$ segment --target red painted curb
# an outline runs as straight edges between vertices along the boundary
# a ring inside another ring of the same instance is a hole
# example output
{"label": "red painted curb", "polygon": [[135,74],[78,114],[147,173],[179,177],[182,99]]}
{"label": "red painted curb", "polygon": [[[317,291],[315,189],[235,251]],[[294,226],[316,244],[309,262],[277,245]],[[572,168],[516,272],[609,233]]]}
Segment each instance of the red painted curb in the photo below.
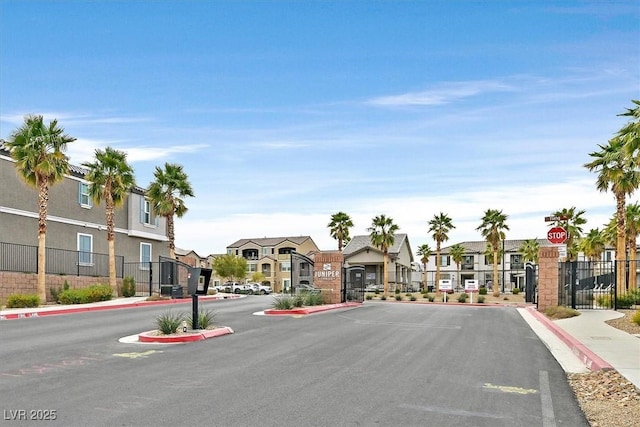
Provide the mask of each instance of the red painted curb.
{"label": "red painted curb", "polygon": [[583,344],[565,331],[533,307],[526,307],[536,319],[542,323],[568,346],[575,355],[592,371],[609,370],[615,369],[610,364],[591,351]]}
{"label": "red painted curb", "polygon": [[357,307],[362,305],[362,303],[349,302],[347,303],[341,303],[307,307],[291,309],[291,310],[268,309],[263,311],[267,315],[307,315],[315,313],[320,312],[341,308],[350,307]]}
{"label": "red painted curb", "polygon": [[189,334],[174,336],[155,335],[156,331],[149,331],[138,334],[138,339],[140,342],[151,343],[180,343],[193,342],[230,334],[235,332],[229,327],[224,326],[211,330],[206,330]]}
{"label": "red painted curb", "polygon": [[[0,316],[0,320],[12,320],[26,318],[51,316],[54,315],[69,314],[92,311],[100,311],[116,309],[131,308],[147,306],[185,303],[192,302],[192,298],[184,298],[182,299],[173,299],[153,301],[143,301],[139,302],[96,306],[86,307],[81,304],[69,306],[66,308],[18,313],[11,313]],[[199,300],[218,300],[239,298],[239,296],[228,296],[222,297],[200,296]]]}

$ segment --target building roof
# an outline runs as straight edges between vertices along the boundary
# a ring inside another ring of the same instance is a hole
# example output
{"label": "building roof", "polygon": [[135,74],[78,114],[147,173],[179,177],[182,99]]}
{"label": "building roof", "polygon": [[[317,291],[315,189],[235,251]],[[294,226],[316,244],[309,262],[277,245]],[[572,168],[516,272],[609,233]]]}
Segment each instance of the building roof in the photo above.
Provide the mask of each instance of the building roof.
{"label": "building roof", "polygon": [[[479,241],[467,241],[458,243],[465,248],[465,253],[471,253],[484,254],[486,249],[487,242],[484,240]],[[504,242],[504,248],[505,252],[519,252],[519,249],[527,239],[518,239],[510,240],[506,239]],[[535,239],[539,243],[540,247],[554,246],[546,239]],[[441,254],[448,254],[453,245],[441,248]]]}
{"label": "building roof", "polygon": [[[370,235],[360,235],[358,236],[354,236],[349,242],[343,249],[343,254],[346,256],[360,251],[367,248],[371,248],[378,251],[380,250],[372,244],[371,241]],[[394,243],[392,247],[387,250],[391,254],[395,254],[399,253],[400,249],[405,241],[406,241],[408,245],[408,239],[406,234],[402,233],[396,233],[394,236]]]}
{"label": "building roof", "polygon": [[288,236],[290,237],[254,238],[241,239],[226,247],[231,248],[238,248],[248,243],[253,243],[260,247],[273,247],[285,242],[288,241],[293,243],[299,245],[303,243],[308,240],[312,240],[310,236],[295,236],[297,237]]}

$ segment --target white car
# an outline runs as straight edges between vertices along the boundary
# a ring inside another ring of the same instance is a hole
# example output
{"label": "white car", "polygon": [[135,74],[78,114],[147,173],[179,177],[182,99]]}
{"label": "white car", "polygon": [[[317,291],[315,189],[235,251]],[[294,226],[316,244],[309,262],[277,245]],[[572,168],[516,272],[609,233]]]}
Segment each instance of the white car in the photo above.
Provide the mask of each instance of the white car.
{"label": "white car", "polygon": [[252,288],[254,294],[259,294],[264,295],[269,294],[273,291],[269,285],[265,285],[258,283],[253,282],[255,283],[248,283]]}

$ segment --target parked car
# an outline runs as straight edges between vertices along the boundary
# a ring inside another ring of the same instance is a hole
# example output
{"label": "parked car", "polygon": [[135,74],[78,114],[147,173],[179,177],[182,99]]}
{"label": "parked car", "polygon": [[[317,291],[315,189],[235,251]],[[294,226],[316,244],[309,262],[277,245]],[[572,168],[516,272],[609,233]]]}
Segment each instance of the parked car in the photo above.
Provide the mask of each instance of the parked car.
{"label": "parked car", "polygon": [[382,291],[383,289],[383,287],[379,285],[370,284],[365,287],[365,292],[371,292]]}
{"label": "parked car", "polygon": [[253,282],[255,283],[247,283],[252,287],[254,295],[255,294],[260,294],[262,295],[269,294],[273,291],[269,285],[265,285],[258,283]]}
{"label": "parked car", "polygon": [[253,288],[248,284],[244,284],[236,282],[226,282],[226,283],[213,287],[219,292],[232,293],[236,294],[245,293],[253,294]]}

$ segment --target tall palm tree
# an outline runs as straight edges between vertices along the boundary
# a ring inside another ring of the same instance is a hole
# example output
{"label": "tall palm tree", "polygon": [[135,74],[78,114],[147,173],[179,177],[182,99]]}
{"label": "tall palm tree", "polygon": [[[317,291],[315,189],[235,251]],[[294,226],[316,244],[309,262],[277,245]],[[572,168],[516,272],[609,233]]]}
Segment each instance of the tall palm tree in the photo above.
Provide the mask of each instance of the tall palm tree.
{"label": "tall palm tree", "polygon": [[566,261],[572,261],[576,259],[578,253],[577,242],[582,235],[583,230],[581,226],[587,223],[586,219],[582,216],[585,214],[585,210],[576,210],[575,205],[570,208],[564,208],[561,210],[554,212],[552,215],[560,218],[549,225],[552,226],[561,226],[566,230],[567,234],[566,247],[567,245],[567,254]]}
{"label": "tall palm tree", "polygon": [[120,295],[120,290],[116,280],[115,255],[115,208],[121,206],[126,199],[127,195],[135,185],[134,172],[126,160],[126,153],[107,146],[104,151],[99,149],[95,150],[95,161],[81,164],[89,170],[85,177],[90,183],[88,189],[89,193],[94,201],[99,204],[104,200],[105,204],[106,226],[109,261],[109,283],[116,295]]}
{"label": "tall palm tree", "polygon": [[432,251],[428,244],[423,244],[418,247],[417,255],[421,257],[420,260],[422,264],[423,268],[423,277],[422,290],[427,289],[427,265],[430,257],[432,253]]}
{"label": "tall palm tree", "polygon": [[331,216],[331,221],[327,226],[330,230],[330,236],[338,241],[338,250],[342,253],[343,246],[350,241],[349,229],[354,226],[353,222],[349,215],[341,211],[336,213]]}
{"label": "tall palm tree", "polygon": [[157,215],[165,217],[167,222],[167,233],[168,235],[170,258],[175,259],[175,239],[174,216],[181,218],[188,210],[183,200],[184,197],[194,197],[194,193],[182,166],[178,164],[165,163],[164,169],[156,166],[154,174],[155,179],[148,187],[146,194],[152,205],[153,209]]}
{"label": "tall palm tree", "polygon": [[462,283],[460,283],[461,274],[460,273],[460,265],[462,261],[465,252],[465,248],[461,244],[457,243],[449,247],[449,254],[456,265],[457,272],[458,286],[462,286]]}
{"label": "tall palm tree", "polygon": [[500,294],[498,283],[498,255],[500,248],[500,242],[506,238],[505,231],[510,229],[506,223],[508,216],[501,211],[503,210],[487,209],[484,214],[481,225],[476,228],[491,246],[491,250],[493,257],[493,295],[497,298]]}
{"label": "tall palm tree", "polygon": [[399,230],[399,226],[393,223],[393,219],[382,214],[373,218],[371,227],[366,230],[371,233],[370,234],[371,243],[382,251],[383,255],[383,284],[384,282],[383,293],[386,297],[388,293],[388,250],[393,246],[395,239],[395,233]]}
{"label": "tall palm tree", "polygon": [[537,264],[538,262],[539,251],[540,245],[537,239],[526,239],[521,245],[518,250],[523,256],[523,261],[527,262],[528,261]]}
{"label": "tall palm tree", "polygon": [[593,266],[593,275],[596,276],[596,266],[592,264],[600,258],[605,249],[605,244],[602,232],[597,228],[595,229],[591,229],[584,237],[579,240],[578,247],[580,251],[584,254]]}
{"label": "tall palm tree", "polygon": [[626,197],[634,192],[640,185],[640,175],[635,162],[630,155],[622,138],[615,137],[605,146],[599,144],[600,150],[589,154],[594,160],[583,165],[590,171],[595,171],[598,175],[596,181],[596,186],[599,191],[605,192],[611,190],[616,200],[616,262],[618,266],[616,279],[618,293],[623,292],[625,283],[625,269],[621,268],[626,257],[625,219],[626,213]]}
{"label": "tall palm tree", "polygon": [[440,271],[441,261],[441,243],[449,239],[448,233],[455,227],[452,223],[452,219],[446,214],[441,212],[435,215],[428,223],[429,227],[428,231],[432,233],[432,237],[436,243],[436,290],[439,291]]}
{"label": "tall palm tree", "polygon": [[636,105],[632,108],[628,108],[626,112],[618,115],[623,116],[632,117],[631,121],[622,128],[617,134],[623,141],[629,154],[636,158],[637,163],[640,159],[640,100],[632,100],[632,103]]}
{"label": "tall palm tree", "polygon": [[17,171],[24,181],[38,190],[38,262],[36,292],[42,302],[46,302],[46,285],[45,280],[47,215],[49,196],[49,187],[60,181],[69,170],[68,157],[64,154],[67,144],[77,139],[67,135],[55,119],[46,126],[41,115],[29,115],[24,118],[24,123],[9,136],[6,145],[12,157],[16,162]]}
{"label": "tall palm tree", "polygon": [[626,206],[625,230],[627,239],[627,249],[629,256],[629,289],[637,289],[637,238],[640,231],[640,205],[636,202]]}

